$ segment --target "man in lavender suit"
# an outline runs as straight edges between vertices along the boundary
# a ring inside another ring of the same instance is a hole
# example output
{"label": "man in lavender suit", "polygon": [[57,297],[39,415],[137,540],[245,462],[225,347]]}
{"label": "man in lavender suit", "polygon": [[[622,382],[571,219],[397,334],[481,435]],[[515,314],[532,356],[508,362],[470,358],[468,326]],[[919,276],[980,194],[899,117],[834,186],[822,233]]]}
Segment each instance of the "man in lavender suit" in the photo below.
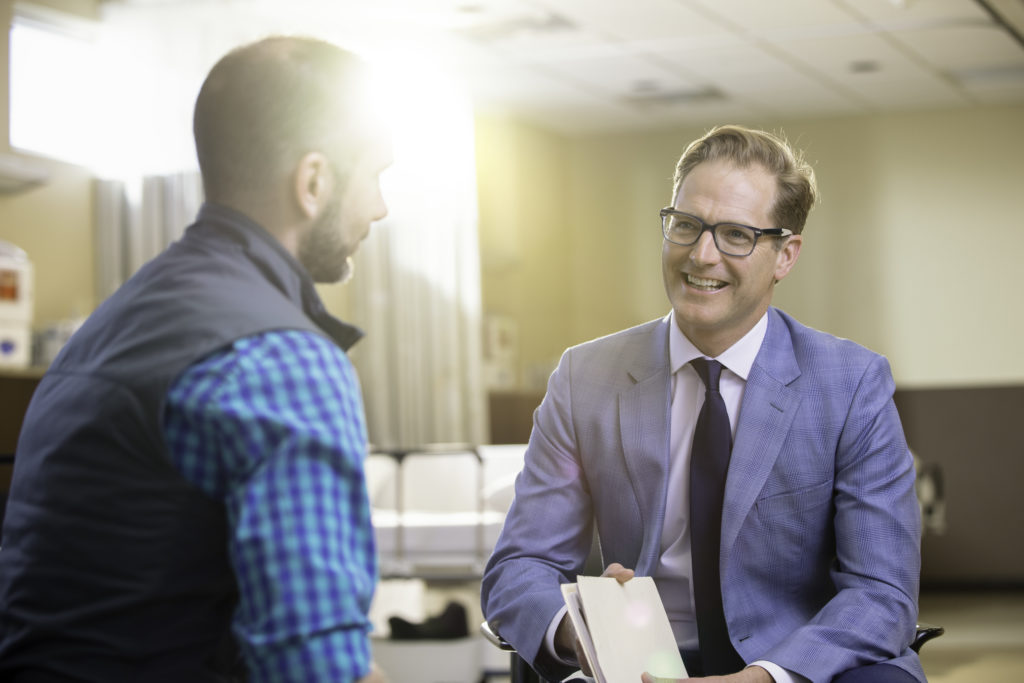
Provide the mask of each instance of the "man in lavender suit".
{"label": "man in lavender suit", "polygon": [[[575,634],[565,614],[559,586],[580,574],[596,528],[606,572],[624,582],[634,573],[654,577],[690,675],[725,681],[904,682],[925,681],[918,657],[909,647],[915,632],[920,563],[920,519],[914,491],[914,467],[893,400],[894,383],[886,358],[848,341],[806,327],[770,305],[774,288],[799,259],[805,219],[817,196],[813,171],[782,139],[761,131],[727,125],[711,131],[688,147],[676,167],[672,206],[662,210],[664,284],[673,310],[665,317],[567,350],[550,379],[547,394],[537,413],[515,499],[484,578],[482,601],[487,621],[542,675],[558,681],[581,664],[574,650]],[[705,397],[721,405],[726,444],[722,502],[710,516],[690,506],[706,492],[691,464],[702,456],[694,436]],[[713,581],[697,578],[698,555],[706,559],[708,530],[714,532]],[[704,366],[720,368],[720,380],[707,380]]]}

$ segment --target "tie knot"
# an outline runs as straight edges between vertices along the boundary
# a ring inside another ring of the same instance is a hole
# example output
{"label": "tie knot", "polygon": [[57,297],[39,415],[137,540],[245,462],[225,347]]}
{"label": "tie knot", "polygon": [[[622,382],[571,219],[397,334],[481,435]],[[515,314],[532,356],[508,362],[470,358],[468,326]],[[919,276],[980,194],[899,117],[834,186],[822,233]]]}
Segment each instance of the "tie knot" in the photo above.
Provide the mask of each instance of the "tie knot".
{"label": "tie knot", "polygon": [[719,392],[719,381],[722,368],[722,364],[717,361],[701,358],[697,358],[690,361],[698,373],[708,392],[709,391]]}

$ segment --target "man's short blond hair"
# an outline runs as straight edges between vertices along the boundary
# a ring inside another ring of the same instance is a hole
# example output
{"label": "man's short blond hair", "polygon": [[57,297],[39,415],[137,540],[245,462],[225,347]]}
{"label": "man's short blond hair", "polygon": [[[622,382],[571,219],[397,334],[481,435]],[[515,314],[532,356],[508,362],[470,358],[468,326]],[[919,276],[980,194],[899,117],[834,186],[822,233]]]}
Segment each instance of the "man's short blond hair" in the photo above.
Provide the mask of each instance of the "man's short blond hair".
{"label": "man's short blond hair", "polygon": [[677,163],[673,185],[673,202],[686,175],[702,162],[725,160],[743,168],[759,164],[777,179],[777,197],[770,214],[776,224],[762,227],[787,228],[797,235],[802,232],[808,215],[818,197],[814,171],[804,160],[800,152],[793,149],[785,139],[771,133],[736,125],[725,125],[714,128],[688,146]]}

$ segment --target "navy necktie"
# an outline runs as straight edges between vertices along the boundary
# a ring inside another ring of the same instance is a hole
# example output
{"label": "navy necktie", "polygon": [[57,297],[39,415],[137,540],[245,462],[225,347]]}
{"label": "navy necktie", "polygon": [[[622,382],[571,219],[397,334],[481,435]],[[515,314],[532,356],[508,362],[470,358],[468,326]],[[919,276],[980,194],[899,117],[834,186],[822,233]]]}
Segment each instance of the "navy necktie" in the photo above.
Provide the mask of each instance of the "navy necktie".
{"label": "navy necktie", "polygon": [[697,419],[691,452],[690,473],[690,510],[691,546],[695,609],[701,657],[704,675],[723,675],[738,672],[745,664],[731,644],[723,611],[719,565],[722,513],[725,485],[732,444],[732,434],[727,410],[719,390],[719,381],[722,365],[716,361],[699,358],[691,361],[706,387],[705,400]]}

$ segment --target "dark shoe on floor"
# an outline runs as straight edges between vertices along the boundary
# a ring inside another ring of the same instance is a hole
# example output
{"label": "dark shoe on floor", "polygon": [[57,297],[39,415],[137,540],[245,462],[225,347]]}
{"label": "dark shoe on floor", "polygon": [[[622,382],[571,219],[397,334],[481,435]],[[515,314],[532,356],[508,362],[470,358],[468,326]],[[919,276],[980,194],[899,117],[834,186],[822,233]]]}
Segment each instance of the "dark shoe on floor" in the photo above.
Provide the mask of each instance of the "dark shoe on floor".
{"label": "dark shoe on floor", "polygon": [[456,639],[468,637],[468,622],[465,608],[460,604],[450,601],[441,614],[436,616],[427,618],[423,623],[413,623],[399,617],[388,618],[391,632],[390,638],[394,640]]}

